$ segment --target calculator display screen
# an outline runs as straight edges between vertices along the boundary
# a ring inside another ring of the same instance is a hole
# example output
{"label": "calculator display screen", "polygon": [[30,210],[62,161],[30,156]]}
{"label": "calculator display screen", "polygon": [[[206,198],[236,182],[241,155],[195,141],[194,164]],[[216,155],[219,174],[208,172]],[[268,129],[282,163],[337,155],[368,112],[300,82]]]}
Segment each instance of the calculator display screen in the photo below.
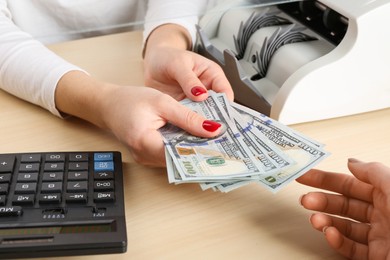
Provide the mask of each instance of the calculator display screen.
{"label": "calculator display screen", "polygon": [[101,224],[79,225],[53,226],[47,227],[28,227],[20,228],[0,229],[0,236],[19,235],[41,235],[58,234],[91,233],[99,233],[110,232],[114,231],[111,222],[107,224]]}

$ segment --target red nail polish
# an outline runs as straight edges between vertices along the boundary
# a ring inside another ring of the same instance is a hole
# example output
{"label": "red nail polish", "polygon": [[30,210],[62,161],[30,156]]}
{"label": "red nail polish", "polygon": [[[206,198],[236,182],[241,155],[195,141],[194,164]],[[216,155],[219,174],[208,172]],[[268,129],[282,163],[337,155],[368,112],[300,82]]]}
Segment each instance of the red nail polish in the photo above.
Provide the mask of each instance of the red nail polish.
{"label": "red nail polish", "polygon": [[221,124],[217,122],[209,120],[205,120],[202,125],[204,129],[210,132],[214,132],[219,128],[221,127]]}
{"label": "red nail polish", "polygon": [[198,96],[206,93],[207,92],[204,88],[197,86],[198,87],[194,87],[191,89],[191,93],[195,96]]}

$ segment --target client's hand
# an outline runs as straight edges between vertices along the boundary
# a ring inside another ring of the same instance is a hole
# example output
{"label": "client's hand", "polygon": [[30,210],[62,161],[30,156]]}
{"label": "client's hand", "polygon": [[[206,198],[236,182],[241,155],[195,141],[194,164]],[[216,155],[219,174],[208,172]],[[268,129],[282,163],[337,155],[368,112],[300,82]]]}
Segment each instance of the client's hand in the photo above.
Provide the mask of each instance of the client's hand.
{"label": "client's hand", "polygon": [[390,259],[390,168],[378,163],[366,163],[358,161],[354,159],[350,159],[348,163],[348,168],[354,176],[317,170],[312,170],[296,180],[305,185],[328,190],[339,194],[324,193],[322,192],[311,192],[301,197],[301,204],[307,209],[318,211],[323,213],[314,213],[310,220],[314,228],[324,232],[326,239],[331,247],[345,257],[353,259]]}

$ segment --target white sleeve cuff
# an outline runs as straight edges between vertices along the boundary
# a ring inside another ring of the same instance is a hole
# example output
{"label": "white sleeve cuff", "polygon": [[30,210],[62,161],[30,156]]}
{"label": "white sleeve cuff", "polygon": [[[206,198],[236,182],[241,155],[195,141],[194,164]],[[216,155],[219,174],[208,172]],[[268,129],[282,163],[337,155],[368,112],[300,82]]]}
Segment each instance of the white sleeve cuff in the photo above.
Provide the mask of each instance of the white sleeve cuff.
{"label": "white sleeve cuff", "polygon": [[148,9],[146,15],[143,35],[144,39],[143,43],[144,45],[146,41],[151,32],[156,28],[164,24],[171,23],[177,24],[182,26],[187,29],[191,37],[192,43],[194,45],[196,38],[196,30],[195,25],[198,23],[199,17],[205,10],[207,6],[208,1],[206,0],[188,1],[184,0],[168,1],[154,0],[150,0],[148,5]]}

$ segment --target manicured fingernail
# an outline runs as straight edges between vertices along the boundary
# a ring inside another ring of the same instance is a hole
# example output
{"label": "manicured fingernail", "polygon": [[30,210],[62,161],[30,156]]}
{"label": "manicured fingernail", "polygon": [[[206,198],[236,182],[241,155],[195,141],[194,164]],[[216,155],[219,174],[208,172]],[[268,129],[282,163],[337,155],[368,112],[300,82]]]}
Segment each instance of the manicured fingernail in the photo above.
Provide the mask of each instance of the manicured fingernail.
{"label": "manicured fingernail", "polygon": [[207,92],[204,88],[197,86],[195,88],[194,86],[191,90],[191,93],[195,96],[197,96],[207,93]]}
{"label": "manicured fingernail", "polygon": [[326,230],[330,227],[328,226],[324,226],[322,230],[323,233],[326,233]]}
{"label": "manicured fingernail", "polygon": [[360,163],[361,161],[357,159],[353,158],[349,158],[348,161],[350,163]]}
{"label": "manicured fingernail", "polygon": [[205,120],[202,125],[204,129],[210,132],[214,132],[219,128],[221,127],[221,124],[217,122],[209,120]]}

